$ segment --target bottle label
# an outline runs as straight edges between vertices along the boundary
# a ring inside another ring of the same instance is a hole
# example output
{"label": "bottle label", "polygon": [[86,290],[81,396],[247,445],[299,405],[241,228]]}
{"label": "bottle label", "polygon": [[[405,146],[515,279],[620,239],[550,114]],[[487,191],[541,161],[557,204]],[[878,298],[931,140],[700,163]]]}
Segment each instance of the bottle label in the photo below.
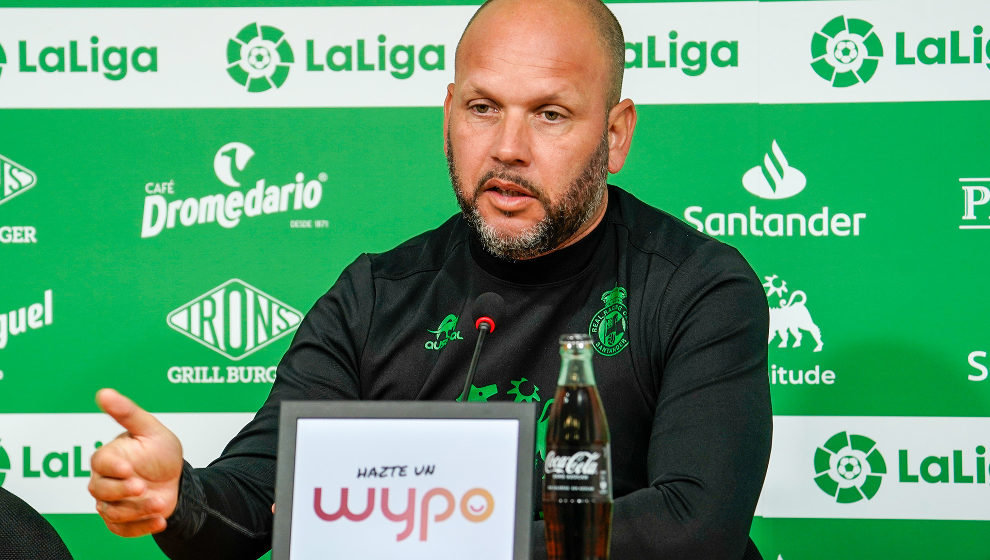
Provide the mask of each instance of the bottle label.
{"label": "bottle label", "polygon": [[544,490],[558,494],[558,498],[611,498],[611,479],[609,470],[610,458],[609,444],[602,446],[592,446],[578,450],[557,449],[548,451],[544,465],[545,482]]}

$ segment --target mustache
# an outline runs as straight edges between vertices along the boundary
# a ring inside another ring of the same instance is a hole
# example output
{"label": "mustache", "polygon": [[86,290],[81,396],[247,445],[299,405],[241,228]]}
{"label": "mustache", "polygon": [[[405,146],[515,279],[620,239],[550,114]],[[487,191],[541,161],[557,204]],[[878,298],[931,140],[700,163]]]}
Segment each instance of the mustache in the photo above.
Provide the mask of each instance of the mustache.
{"label": "mustache", "polygon": [[503,169],[496,168],[488,171],[479,179],[474,194],[474,201],[476,202],[484,190],[484,185],[492,179],[498,179],[502,181],[513,183],[531,192],[536,198],[542,202],[547,202],[545,194],[542,188],[538,185],[517,174],[509,172]]}

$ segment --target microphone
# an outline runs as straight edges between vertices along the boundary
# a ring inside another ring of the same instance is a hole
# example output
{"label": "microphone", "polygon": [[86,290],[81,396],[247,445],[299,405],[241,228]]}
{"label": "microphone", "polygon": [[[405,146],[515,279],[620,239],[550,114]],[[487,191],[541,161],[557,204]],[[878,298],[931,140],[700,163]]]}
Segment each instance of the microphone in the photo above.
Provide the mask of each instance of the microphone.
{"label": "microphone", "polygon": [[478,337],[465,381],[464,387],[460,396],[457,400],[461,402],[466,402],[476,372],[481,349],[487,333],[494,331],[497,320],[499,320],[504,304],[503,298],[494,292],[485,292],[475,300],[471,308],[471,317],[475,317],[475,327],[479,332]]}

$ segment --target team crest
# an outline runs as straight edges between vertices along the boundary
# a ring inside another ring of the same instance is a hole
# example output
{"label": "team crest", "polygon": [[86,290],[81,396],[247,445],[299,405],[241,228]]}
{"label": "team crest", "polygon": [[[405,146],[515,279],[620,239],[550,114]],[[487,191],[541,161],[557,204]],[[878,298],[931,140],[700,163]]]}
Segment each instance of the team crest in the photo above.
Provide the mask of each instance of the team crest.
{"label": "team crest", "polygon": [[623,287],[616,287],[602,294],[603,308],[596,313],[589,326],[589,334],[592,338],[594,347],[599,354],[606,356],[616,355],[629,345],[627,334],[628,309],[623,302],[627,293]]}

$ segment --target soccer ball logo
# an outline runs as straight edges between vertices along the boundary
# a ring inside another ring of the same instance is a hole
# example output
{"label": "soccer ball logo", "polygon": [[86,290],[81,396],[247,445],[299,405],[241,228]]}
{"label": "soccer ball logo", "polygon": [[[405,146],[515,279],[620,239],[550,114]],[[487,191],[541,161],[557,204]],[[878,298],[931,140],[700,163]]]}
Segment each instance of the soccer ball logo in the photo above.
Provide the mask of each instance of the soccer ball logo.
{"label": "soccer ball logo", "polygon": [[829,21],[820,31],[814,34],[811,44],[812,68],[818,75],[831,83],[833,87],[847,87],[869,81],[876,71],[880,59],[883,55],[883,47],[871,24],[863,20],[839,16]]}
{"label": "soccer ball logo", "polygon": [[1,44],[0,46],[0,74],[2,74],[3,66],[7,61],[5,52]]}
{"label": "soccer ball logo", "polygon": [[877,493],[883,476],[886,472],[886,465],[873,440],[861,435],[850,435],[845,432],[841,432],[831,437],[823,446],[817,449],[814,458],[814,465],[816,474],[815,482],[822,491],[835,498],[838,503],[852,503],[864,499],[870,500]]}
{"label": "soccer ball logo", "polygon": [[282,31],[276,28],[253,23],[240,30],[236,37],[228,41],[227,50],[228,74],[237,82],[245,86],[249,92],[260,92],[280,87],[287,78],[291,64],[294,60],[293,52]]}

